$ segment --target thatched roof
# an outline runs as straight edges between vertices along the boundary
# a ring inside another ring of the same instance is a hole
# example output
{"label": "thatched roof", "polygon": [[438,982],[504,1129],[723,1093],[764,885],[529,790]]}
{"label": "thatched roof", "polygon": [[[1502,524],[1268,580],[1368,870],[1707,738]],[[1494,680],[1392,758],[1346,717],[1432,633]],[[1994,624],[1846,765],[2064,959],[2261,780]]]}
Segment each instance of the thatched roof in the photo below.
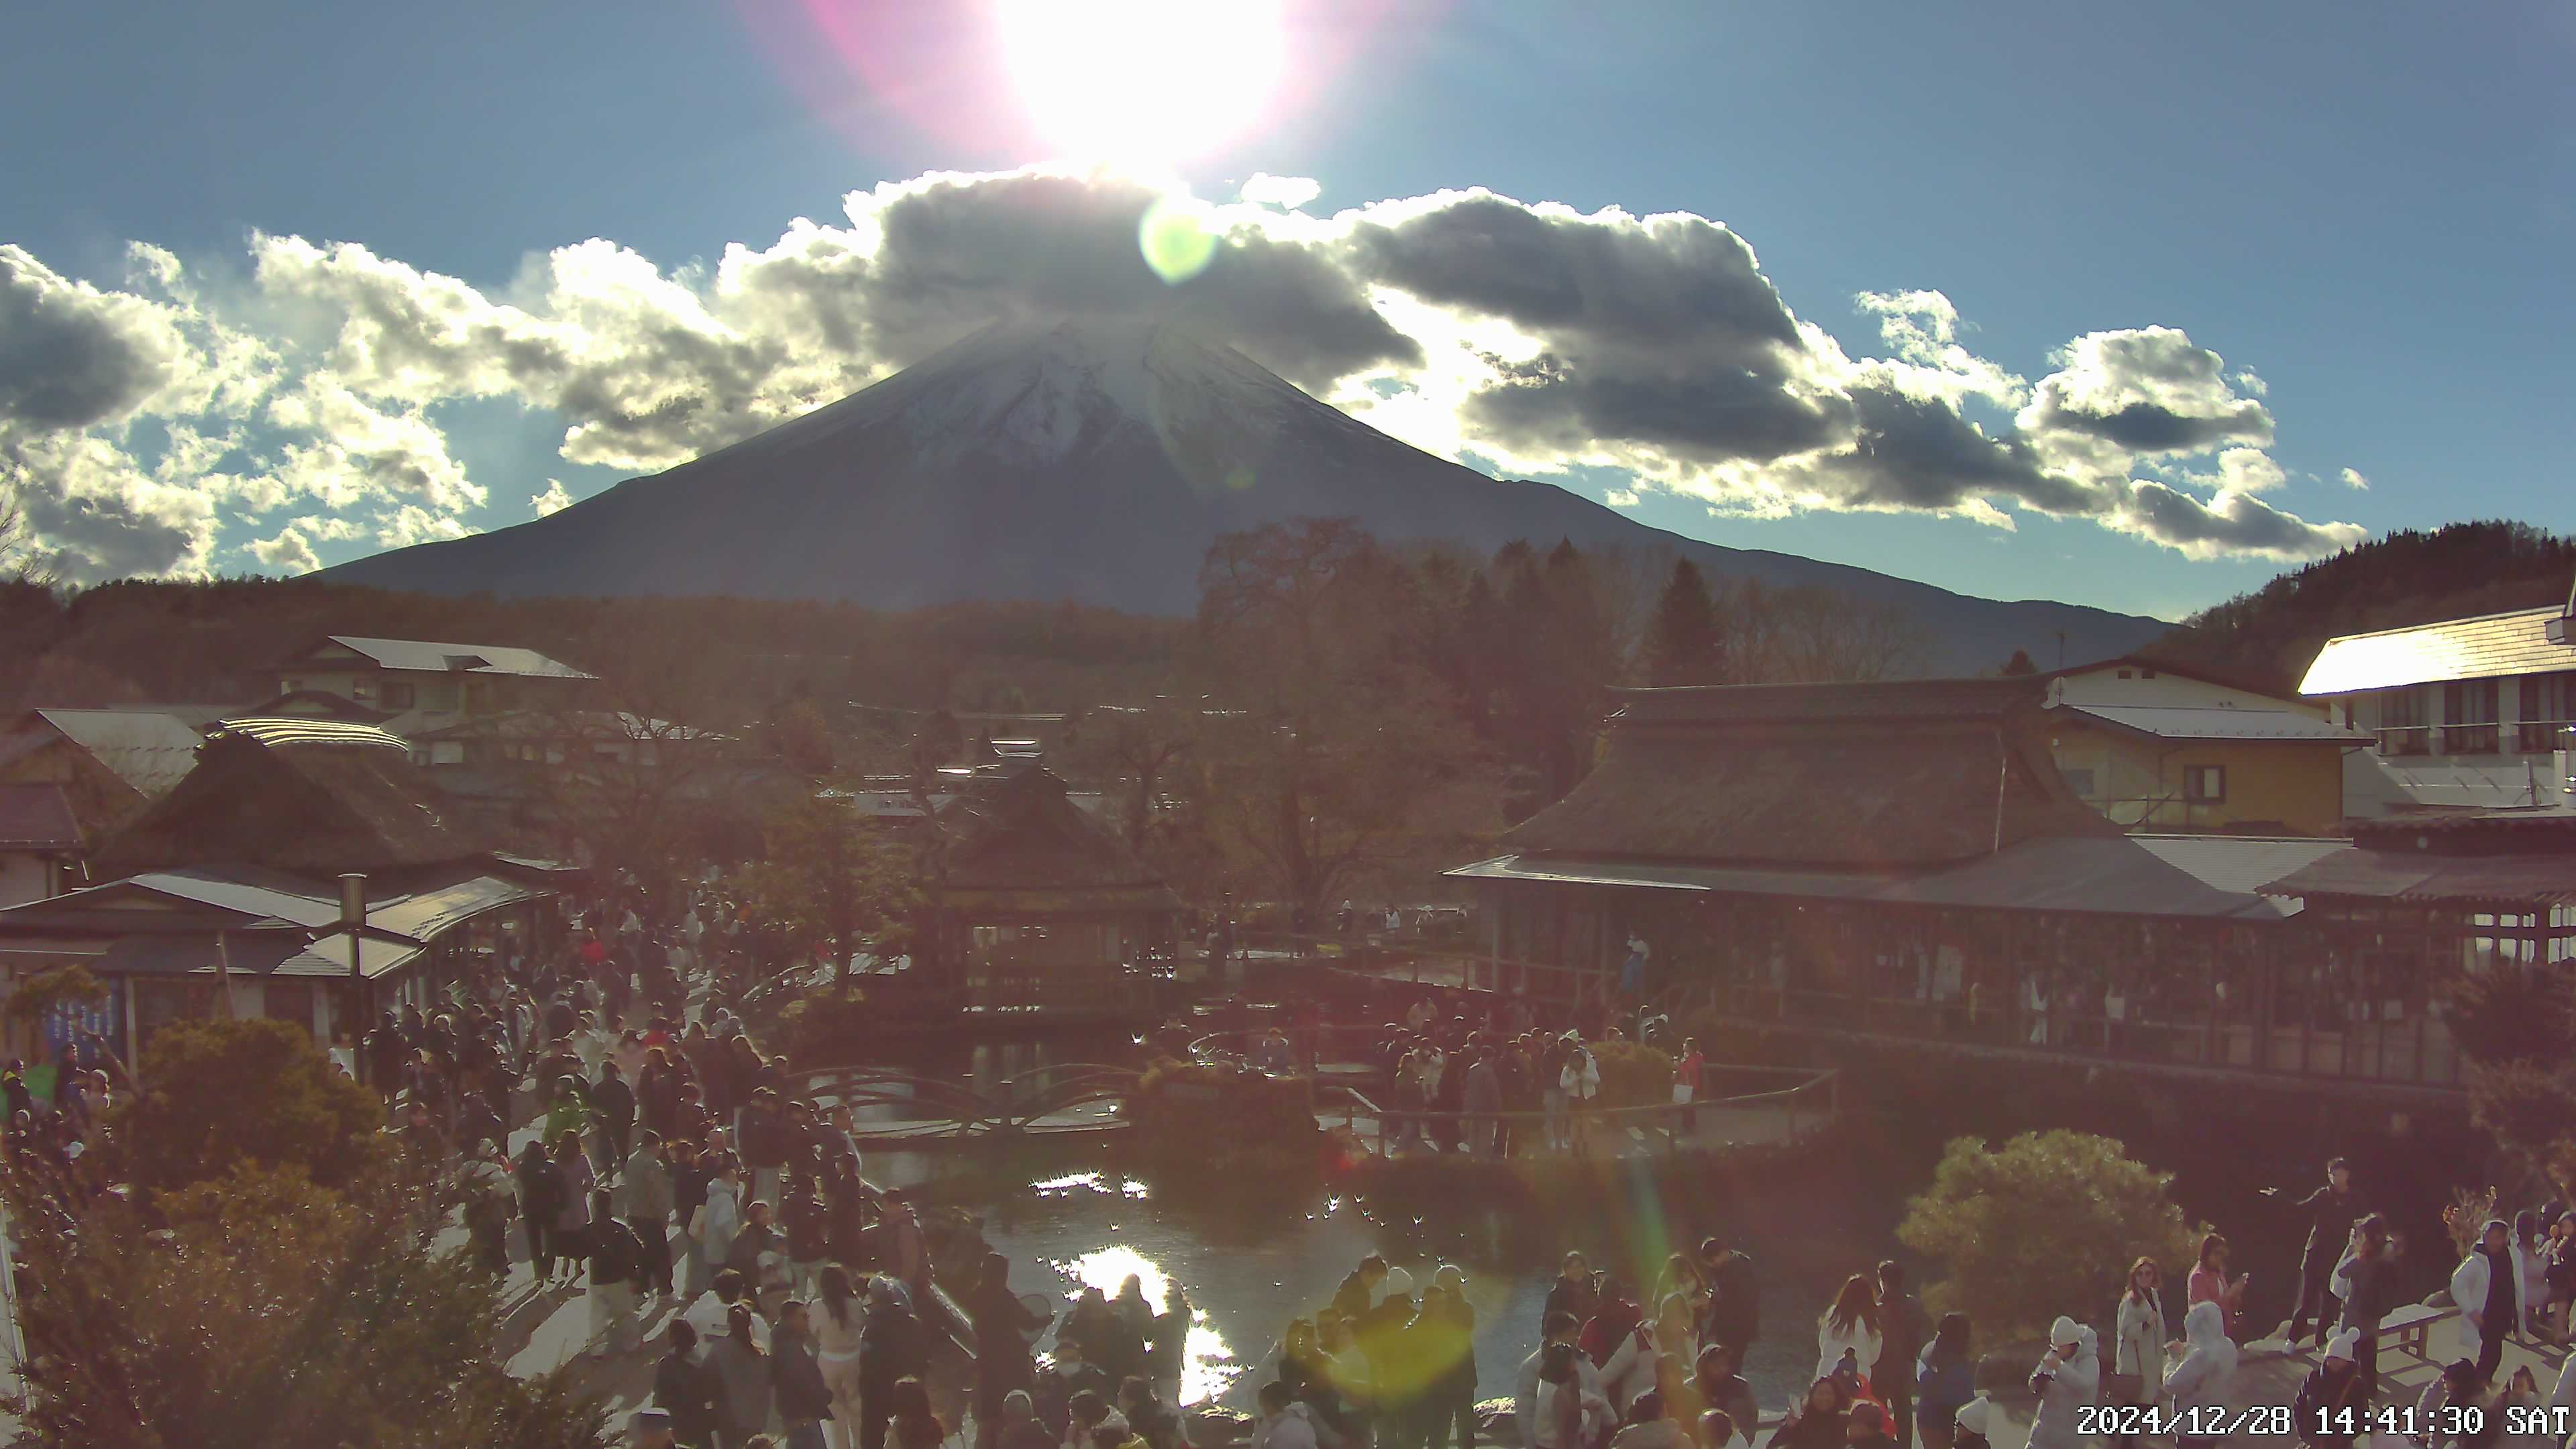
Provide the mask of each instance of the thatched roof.
{"label": "thatched roof", "polygon": [[1503,843],[1516,851],[1641,860],[1903,869],[1960,862],[2036,836],[2101,837],[2121,832],[2067,791],[2050,761],[2040,716],[2043,686],[2022,679],[1632,691],[1614,714],[1608,749],[1599,766],[1564,799],[1508,832]]}
{"label": "thatched roof", "polygon": [[1160,889],[1163,879],[1104,824],[1069,799],[1064,781],[1033,761],[1015,760],[978,768],[936,813],[941,839],[941,880],[948,890],[1029,892],[1100,891],[1139,887]]}
{"label": "thatched roof", "polygon": [[200,748],[196,770],[109,842],[97,862],[110,875],[211,863],[257,866],[328,877],[345,872],[372,872],[460,860],[483,853],[488,845],[422,780],[401,740],[369,727],[297,719],[226,721]]}

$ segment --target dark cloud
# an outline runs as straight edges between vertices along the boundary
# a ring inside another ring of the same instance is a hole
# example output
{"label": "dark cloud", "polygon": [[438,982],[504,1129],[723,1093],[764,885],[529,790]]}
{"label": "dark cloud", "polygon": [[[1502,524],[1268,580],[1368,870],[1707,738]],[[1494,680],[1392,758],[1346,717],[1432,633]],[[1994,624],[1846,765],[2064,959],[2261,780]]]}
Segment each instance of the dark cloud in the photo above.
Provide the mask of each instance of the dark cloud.
{"label": "dark cloud", "polygon": [[1032,174],[953,178],[852,196],[852,217],[874,220],[883,238],[860,283],[872,338],[883,357],[902,366],[994,320],[1088,314],[1131,316],[1186,315],[1199,333],[1232,346],[1309,390],[1325,391],[1345,377],[1376,366],[1419,364],[1420,345],[1389,323],[1369,302],[1357,281],[1323,250],[1248,229],[1232,232],[1203,272],[1170,284],[1148,267],[1139,248],[1139,227],[1160,193],[1119,177]]}
{"label": "dark cloud", "polygon": [[2015,435],[1988,438],[1944,399],[1910,396],[1886,380],[1854,384],[1849,394],[1856,416],[1850,449],[1827,456],[1815,465],[1812,481],[1819,491],[1850,507],[1947,511],[1976,500],[2005,500],[2046,513],[2088,515],[2107,513],[2114,501],[2098,490],[2048,470],[2028,441]]}
{"label": "dark cloud", "polygon": [[0,246],[0,420],[46,429],[78,429],[127,416],[169,382],[186,358],[184,342],[151,303],[130,295],[106,292],[62,278],[18,246]]}
{"label": "dark cloud", "polygon": [[1854,409],[1843,396],[1811,395],[1785,388],[1779,378],[1744,369],[1633,373],[1614,366],[1574,362],[1551,355],[1509,368],[1504,384],[1475,393],[1467,402],[1468,418],[1515,449],[1550,448],[1575,453],[1603,439],[1619,439],[1695,459],[1767,461],[1830,446],[1847,437]]}
{"label": "dark cloud", "polygon": [[2207,502],[2152,480],[2138,479],[2129,483],[2130,495],[2120,521],[2130,531],[2192,555],[2251,554],[2288,560],[2316,557],[2359,542],[2367,533],[2350,524],[2315,524],[2276,509],[2253,495],[2223,490]]}

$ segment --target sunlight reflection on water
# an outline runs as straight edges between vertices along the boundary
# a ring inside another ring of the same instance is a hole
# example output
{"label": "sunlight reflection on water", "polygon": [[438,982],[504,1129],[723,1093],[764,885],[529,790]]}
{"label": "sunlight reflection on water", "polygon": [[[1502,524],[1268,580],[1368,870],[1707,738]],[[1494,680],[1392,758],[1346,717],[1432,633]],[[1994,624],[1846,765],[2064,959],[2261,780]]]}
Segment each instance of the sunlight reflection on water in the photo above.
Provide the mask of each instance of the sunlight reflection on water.
{"label": "sunlight reflection on water", "polygon": [[[1129,1247],[1120,1246],[1101,1249],[1071,1260],[1053,1260],[1048,1264],[1080,1287],[1095,1287],[1114,1298],[1130,1275],[1138,1277],[1147,1300],[1158,1307],[1163,1306],[1171,1279],[1159,1265]],[[1216,1401],[1243,1371],[1220,1334],[1211,1326],[1205,1312],[1193,1305],[1191,1326],[1184,1347],[1184,1363],[1178,1395],[1179,1405]]]}

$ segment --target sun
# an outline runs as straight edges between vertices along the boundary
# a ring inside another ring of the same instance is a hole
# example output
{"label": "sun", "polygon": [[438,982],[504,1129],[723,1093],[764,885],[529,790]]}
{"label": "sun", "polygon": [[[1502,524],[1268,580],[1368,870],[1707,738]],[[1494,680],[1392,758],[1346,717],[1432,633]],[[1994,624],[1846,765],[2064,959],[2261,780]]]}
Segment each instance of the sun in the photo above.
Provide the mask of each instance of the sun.
{"label": "sun", "polygon": [[1054,160],[1148,170],[1170,166],[1232,140],[1258,118],[1277,85],[1283,65],[1284,30],[1279,0],[996,0],[1006,63],[1020,96]]}

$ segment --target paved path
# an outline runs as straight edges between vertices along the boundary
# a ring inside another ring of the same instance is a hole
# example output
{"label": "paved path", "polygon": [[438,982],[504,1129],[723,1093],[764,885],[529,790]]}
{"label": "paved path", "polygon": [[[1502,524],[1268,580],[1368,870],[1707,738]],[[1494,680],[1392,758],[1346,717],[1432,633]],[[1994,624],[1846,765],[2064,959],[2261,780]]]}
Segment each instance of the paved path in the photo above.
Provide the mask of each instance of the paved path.
{"label": "paved path", "polygon": [[[1823,1108],[1794,1109],[1777,1105],[1728,1106],[1710,1105],[1700,1109],[1696,1129],[1683,1133],[1677,1144],[1661,1118],[1652,1125],[1629,1122],[1593,1124],[1589,1139],[1591,1156],[1641,1160],[1683,1151],[1702,1151],[1790,1142],[1825,1125],[1829,1118]],[[1374,1148],[1380,1140],[1380,1123],[1374,1115],[1318,1110],[1317,1121],[1328,1128],[1348,1127],[1362,1143]],[[1442,1155],[1438,1147],[1426,1141],[1393,1148],[1391,1156]],[[1524,1129],[1534,1132],[1539,1124],[1531,1122]],[[1538,1155],[1525,1148],[1517,1156]]]}

